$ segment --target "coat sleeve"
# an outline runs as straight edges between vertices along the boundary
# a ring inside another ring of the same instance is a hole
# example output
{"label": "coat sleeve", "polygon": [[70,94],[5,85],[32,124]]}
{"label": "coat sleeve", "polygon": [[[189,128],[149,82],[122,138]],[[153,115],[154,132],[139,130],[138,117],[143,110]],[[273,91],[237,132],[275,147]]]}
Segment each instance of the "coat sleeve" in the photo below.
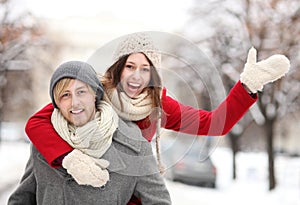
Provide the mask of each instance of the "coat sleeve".
{"label": "coat sleeve", "polygon": [[165,94],[163,94],[162,101],[162,105],[164,113],[164,117],[162,119],[162,127],[176,131],[195,135],[218,136],[227,134],[231,129],[241,118],[257,100],[257,95],[250,95],[244,88],[239,80],[231,90],[226,98],[218,107],[211,111],[209,111],[193,108],[193,107],[184,105],[173,99]]}
{"label": "coat sleeve", "polygon": [[171,204],[171,201],[169,193],[166,187],[163,179],[160,173],[154,173],[156,174],[142,176],[138,177],[138,179],[134,195],[139,198],[140,198],[142,204],[145,205],[151,204],[152,205],[156,204],[163,205],[167,205]]}
{"label": "coat sleeve", "polygon": [[51,167],[56,168],[62,166],[59,159],[67,154],[73,150],[73,148],[57,134],[51,123],[51,116],[54,109],[51,103],[44,107],[36,113],[31,117],[29,119],[25,127],[26,133],[31,141],[35,146],[39,152],[43,155]]}
{"label": "coat sleeve", "polygon": [[159,171],[156,160],[153,155],[151,143],[144,141],[141,148],[140,155],[143,159],[140,163],[142,164],[137,164],[137,160],[131,163],[141,171],[137,175],[137,181],[135,189],[134,194],[137,197],[141,200],[141,204],[145,205],[152,204],[166,205],[171,204],[171,199],[163,178]]}
{"label": "coat sleeve", "polygon": [[8,200],[8,205],[35,205],[37,204],[36,199],[36,181],[33,169],[33,156],[31,151],[31,154],[27,163],[24,174],[22,177],[20,182],[18,186],[15,191],[11,194]]}

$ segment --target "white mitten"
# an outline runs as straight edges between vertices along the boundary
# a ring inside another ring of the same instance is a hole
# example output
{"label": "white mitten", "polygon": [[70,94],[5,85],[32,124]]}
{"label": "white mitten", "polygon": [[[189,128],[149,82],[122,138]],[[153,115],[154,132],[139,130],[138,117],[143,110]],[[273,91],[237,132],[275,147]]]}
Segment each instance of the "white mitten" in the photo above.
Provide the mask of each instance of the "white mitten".
{"label": "white mitten", "polygon": [[257,54],[256,49],[252,47],[249,51],[247,61],[245,65],[244,70],[240,76],[240,81],[249,88],[252,93],[256,93],[258,91],[262,91],[264,85],[270,82],[272,82],[280,78],[286,74],[289,70],[290,66],[290,61],[286,56],[277,54],[273,55],[266,59],[258,62],[256,58]]}
{"label": "white mitten", "polygon": [[106,184],[109,179],[109,174],[107,170],[106,169],[110,163],[106,160],[102,159],[96,159],[83,153],[79,150],[78,149],[74,149],[74,150],[64,157],[63,162],[62,160],[62,165],[67,171],[75,180],[79,185],[90,185],[94,187],[100,187]]}

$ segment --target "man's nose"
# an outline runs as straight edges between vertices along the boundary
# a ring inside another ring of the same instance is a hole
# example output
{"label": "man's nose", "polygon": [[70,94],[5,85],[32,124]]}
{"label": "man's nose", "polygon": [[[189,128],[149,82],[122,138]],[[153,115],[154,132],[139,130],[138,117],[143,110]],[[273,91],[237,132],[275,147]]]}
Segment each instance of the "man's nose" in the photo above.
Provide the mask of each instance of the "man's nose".
{"label": "man's nose", "polygon": [[78,96],[74,95],[72,95],[72,106],[74,106],[78,105],[80,101]]}

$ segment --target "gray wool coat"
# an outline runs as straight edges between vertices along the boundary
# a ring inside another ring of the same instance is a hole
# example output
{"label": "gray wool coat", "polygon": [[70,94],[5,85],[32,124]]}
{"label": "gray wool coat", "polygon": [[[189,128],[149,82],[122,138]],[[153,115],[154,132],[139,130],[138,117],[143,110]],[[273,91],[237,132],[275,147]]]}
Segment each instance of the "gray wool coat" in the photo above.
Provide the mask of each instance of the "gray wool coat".
{"label": "gray wool coat", "polygon": [[162,205],[167,204],[171,204],[171,200],[163,179],[158,170],[156,160],[153,156],[151,144],[142,137],[140,130],[135,123],[119,120],[119,127],[115,132],[113,138],[113,142],[111,146],[102,158],[110,162],[108,169],[110,173],[110,179],[106,185],[100,188],[78,184],[67,172],[64,168],[51,168],[43,157],[34,146],[32,146],[31,153],[25,172],[18,187],[9,198],[8,205],[80,205],[126,205],[132,196],[134,194],[141,199],[143,205],[152,204],[158,204]]}

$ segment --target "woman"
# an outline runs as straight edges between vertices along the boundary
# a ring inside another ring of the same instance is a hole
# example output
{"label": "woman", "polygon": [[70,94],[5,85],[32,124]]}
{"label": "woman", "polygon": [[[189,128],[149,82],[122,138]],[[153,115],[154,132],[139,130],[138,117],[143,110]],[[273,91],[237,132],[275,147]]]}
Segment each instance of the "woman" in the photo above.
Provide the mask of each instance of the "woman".
{"label": "woman", "polygon": [[129,121],[125,122],[119,118],[108,103],[102,100],[103,88],[93,68],[87,63],[76,61],[71,61],[60,65],[51,78],[50,93],[53,105],[55,109],[52,115],[51,121],[56,131],[74,150],[65,157],[62,163],[63,168],[56,169],[49,166],[33,145],[31,156],[21,183],[14,193],[10,197],[8,205],[19,204],[41,204],[45,205],[60,204],[127,204],[133,194],[141,198],[144,204],[171,204],[170,197],[164,183],[162,176],[159,174],[150,144],[142,136],[140,130],[135,124]]}
{"label": "woman", "polygon": [[[115,53],[115,62],[105,73],[101,80],[104,86],[106,93],[105,100],[110,103],[121,118],[135,122],[141,130],[144,137],[150,142],[157,130],[158,125],[164,128],[188,134],[218,136],[227,134],[231,129],[246,112],[257,100],[257,91],[261,90],[265,84],[276,80],[284,75],[289,69],[289,61],[285,56],[277,55],[271,57],[263,61],[256,62],[256,51],[253,47],[249,52],[247,62],[240,79],[231,90],[226,98],[216,109],[209,111],[198,109],[184,105],[166,95],[166,88],[161,89],[161,80],[157,71],[160,65],[160,55],[149,38],[144,33],[137,33],[130,36],[121,43]],[[50,118],[54,107],[50,103],[30,118],[26,126],[26,132],[33,143],[52,167],[60,167],[63,157],[73,149],[57,135],[51,124]],[[47,134],[47,139],[42,138],[41,132]],[[159,132],[156,138],[159,141]],[[56,149],[50,148],[54,146]]]}

